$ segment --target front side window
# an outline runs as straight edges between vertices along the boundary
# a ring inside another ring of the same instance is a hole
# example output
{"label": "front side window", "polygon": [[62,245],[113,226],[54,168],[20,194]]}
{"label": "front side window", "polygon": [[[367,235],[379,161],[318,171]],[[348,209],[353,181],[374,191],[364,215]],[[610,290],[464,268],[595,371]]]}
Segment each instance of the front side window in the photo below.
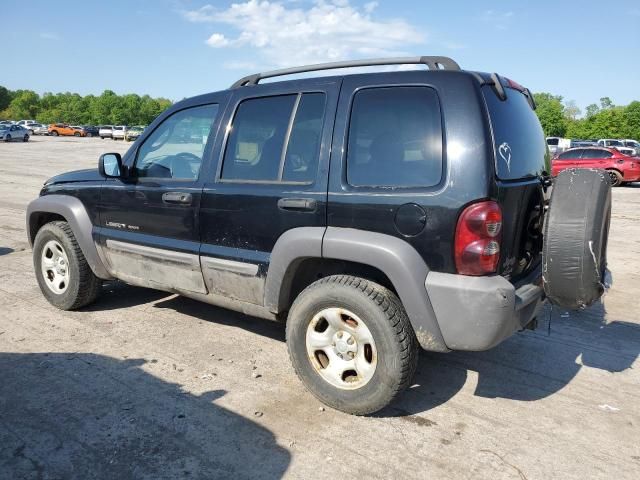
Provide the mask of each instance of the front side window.
{"label": "front side window", "polygon": [[361,90],[354,96],[348,135],[347,160],[347,182],[354,186],[385,187],[428,187],[437,185],[441,180],[443,168],[441,113],[438,99],[434,90],[428,87],[384,87]]}
{"label": "front side window", "polygon": [[203,158],[204,151],[210,132],[218,111],[218,104],[213,104],[185,109],[177,112],[165,119],[143,143],[140,148],[135,166],[135,172],[138,177],[167,178],[190,180],[194,180],[198,177]]}
{"label": "front side window", "polygon": [[579,149],[575,150],[573,150],[564,152],[557,157],[560,159],[576,159],[581,157],[583,150]]}
{"label": "front side window", "polygon": [[325,93],[307,93],[247,99],[239,104],[233,120],[225,151],[221,176],[222,180],[242,181],[283,182],[298,182],[309,183],[315,180],[324,114]]}

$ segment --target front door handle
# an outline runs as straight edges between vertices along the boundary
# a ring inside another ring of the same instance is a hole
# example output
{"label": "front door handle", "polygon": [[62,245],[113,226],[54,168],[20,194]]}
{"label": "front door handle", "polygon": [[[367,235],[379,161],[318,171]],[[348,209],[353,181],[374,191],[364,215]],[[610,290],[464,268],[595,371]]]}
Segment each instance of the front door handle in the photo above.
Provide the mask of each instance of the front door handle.
{"label": "front door handle", "polygon": [[192,194],[188,193],[180,192],[167,192],[162,195],[162,201],[168,204],[172,204],[191,205],[192,201]]}
{"label": "front door handle", "polygon": [[307,198],[280,198],[277,203],[278,208],[283,210],[302,211],[315,211],[317,204],[316,200]]}

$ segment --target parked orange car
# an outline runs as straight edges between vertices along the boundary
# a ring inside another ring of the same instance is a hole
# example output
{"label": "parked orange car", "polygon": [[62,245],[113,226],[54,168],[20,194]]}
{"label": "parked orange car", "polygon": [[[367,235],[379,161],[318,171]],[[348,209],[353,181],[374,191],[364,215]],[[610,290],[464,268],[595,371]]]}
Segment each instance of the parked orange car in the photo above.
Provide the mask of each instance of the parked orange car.
{"label": "parked orange car", "polygon": [[86,136],[86,132],[80,129],[72,127],[66,124],[53,124],[49,125],[48,131],[50,135],[56,136],[60,135],[67,136],[74,136],[78,137],[82,136]]}

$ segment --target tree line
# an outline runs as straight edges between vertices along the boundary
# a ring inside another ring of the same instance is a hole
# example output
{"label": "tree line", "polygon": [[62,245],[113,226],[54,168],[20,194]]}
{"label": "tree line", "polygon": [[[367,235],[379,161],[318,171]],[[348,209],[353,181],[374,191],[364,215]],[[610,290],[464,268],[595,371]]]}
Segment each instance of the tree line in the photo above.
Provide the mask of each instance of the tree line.
{"label": "tree line", "polygon": [[[105,90],[100,96],[90,95],[82,96],[76,93],[46,93],[41,96],[30,90],[20,90],[12,91],[0,86],[0,119],[34,119],[44,124],[62,122],[66,123],[99,125],[106,124],[129,125],[145,125],[150,123],[154,118],[171,105],[171,101],[165,98],[153,98],[148,95],[141,96],[134,94],[117,95],[112,90]],[[634,101],[625,106],[615,106],[608,97],[601,98],[599,104],[592,104],[586,107],[584,117],[574,101],[564,101],[563,97],[547,93],[537,93],[533,95],[537,105],[536,112],[546,135],[585,139],[614,138],[628,138],[640,140],[640,101]]]}
{"label": "tree line", "polygon": [[599,104],[591,104],[586,107],[584,117],[574,101],[564,101],[563,97],[545,93],[535,93],[534,97],[537,107],[536,112],[546,135],[582,139],[595,139],[606,138],[619,139],[624,138],[640,140],[640,101],[634,101],[625,106],[615,106],[609,97],[601,98]]}
{"label": "tree line", "polygon": [[90,95],[82,96],[76,93],[45,93],[41,96],[30,90],[20,90],[12,91],[0,85],[0,119],[20,120],[25,119],[34,119],[43,124],[64,123],[87,125],[101,125],[105,124],[126,125],[147,125],[158,115],[172,104],[170,100],[163,98],[153,98],[148,95],[141,96],[134,94],[118,95],[110,90],[105,90],[100,96]]}

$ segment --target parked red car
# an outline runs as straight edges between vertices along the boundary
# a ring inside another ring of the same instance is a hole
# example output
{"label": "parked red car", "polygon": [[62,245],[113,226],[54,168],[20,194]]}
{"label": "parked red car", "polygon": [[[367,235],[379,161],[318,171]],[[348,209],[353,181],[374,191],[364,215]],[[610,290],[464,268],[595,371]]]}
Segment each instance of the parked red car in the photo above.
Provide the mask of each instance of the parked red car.
{"label": "parked red car", "polygon": [[555,176],[563,170],[570,168],[598,168],[607,170],[610,177],[612,186],[618,186],[630,182],[640,181],[640,158],[626,155],[613,148],[589,147],[585,148],[574,148],[564,151],[552,160],[552,175]]}

